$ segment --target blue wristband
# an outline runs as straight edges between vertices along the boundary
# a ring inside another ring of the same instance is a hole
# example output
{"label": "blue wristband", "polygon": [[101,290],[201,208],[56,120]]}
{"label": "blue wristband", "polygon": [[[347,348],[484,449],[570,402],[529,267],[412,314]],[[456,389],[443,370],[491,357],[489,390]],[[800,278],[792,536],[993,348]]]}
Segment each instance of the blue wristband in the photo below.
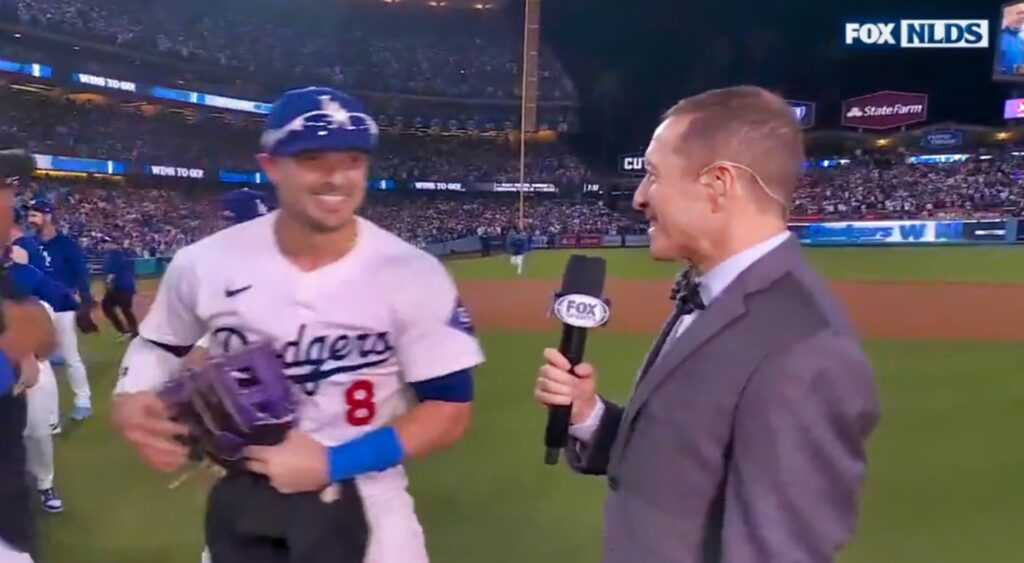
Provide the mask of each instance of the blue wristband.
{"label": "blue wristband", "polygon": [[0,353],[0,395],[6,395],[13,387],[17,380],[15,373],[14,367],[3,353]]}
{"label": "blue wristband", "polygon": [[399,464],[405,455],[397,433],[394,428],[388,426],[370,432],[349,442],[328,449],[329,474],[332,482],[339,482],[365,473],[383,471]]}

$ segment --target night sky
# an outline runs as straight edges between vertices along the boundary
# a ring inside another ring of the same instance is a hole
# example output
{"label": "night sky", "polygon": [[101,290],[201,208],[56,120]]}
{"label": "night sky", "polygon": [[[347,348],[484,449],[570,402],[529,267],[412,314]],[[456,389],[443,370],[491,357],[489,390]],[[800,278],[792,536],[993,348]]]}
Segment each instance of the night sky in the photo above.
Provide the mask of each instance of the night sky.
{"label": "night sky", "polygon": [[[1003,100],[1012,93],[1011,86],[992,82],[991,74],[1001,2],[989,0],[780,0],[769,1],[625,0],[543,0],[542,30],[544,43],[555,50],[580,90],[582,131],[572,143],[590,157],[607,161],[615,155],[643,148],[661,113],[678,99],[710,88],[747,83],[771,88],[789,98],[818,102],[818,129],[839,127],[840,100],[883,89],[929,93],[929,122],[950,120],[971,123],[1000,124]],[[904,18],[949,19],[990,19],[990,49],[865,50],[843,46],[843,24],[847,21]]]}

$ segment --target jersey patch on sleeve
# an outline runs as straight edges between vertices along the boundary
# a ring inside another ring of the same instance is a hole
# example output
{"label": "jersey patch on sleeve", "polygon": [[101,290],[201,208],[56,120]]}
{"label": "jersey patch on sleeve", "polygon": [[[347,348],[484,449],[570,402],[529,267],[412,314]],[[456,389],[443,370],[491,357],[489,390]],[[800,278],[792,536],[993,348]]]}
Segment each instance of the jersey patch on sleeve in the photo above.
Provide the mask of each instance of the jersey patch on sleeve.
{"label": "jersey patch on sleeve", "polygon": [[470,335],[475,335],[475,328],[468,311],[460,299],[457,299],[454,309],[447,323],[450,327]]}

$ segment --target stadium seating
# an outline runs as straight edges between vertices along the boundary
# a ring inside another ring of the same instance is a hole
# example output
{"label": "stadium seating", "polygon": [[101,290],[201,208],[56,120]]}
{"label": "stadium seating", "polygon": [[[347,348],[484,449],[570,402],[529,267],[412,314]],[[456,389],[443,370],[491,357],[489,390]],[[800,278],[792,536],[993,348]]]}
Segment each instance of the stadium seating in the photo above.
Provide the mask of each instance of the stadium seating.
{"label": "stadium seating", "polygon": [[[114,102],[104,105],[47,94],[35,94],[5,89],[0,85],[0,146],[24,146],[36,153],[106,159],[162,165],[255,170],[260,124],[251,118],[241,115],[201,117],[151,106],[143,110],[134,105],[121,106]],[[405,181],[519,181],[518,145],[505,138],[464,139],[452,137],[386,134],[382,136],[381,151],[374,170],[375,177]],[[532,144],[527,154],[526,175],[530,181],[579,186],[588,176],[587,168],[560,143]]]}
{"label": "stadium seating", "polygon": [[[147,3],[124,0],[2,0],[0,7],[26,26],[219,68],[241,74],[258,74],[279,84],[314,81],[354,90],[473,99],[515,99],[520,85],[521,30],[495,10],[458,10],[377,2],[342,2],[328,4],[305,1],[280,2],[265,0],[242,2],[219,0]],[[575,89],[557,60],[546,51],[542,53],[541,98],[564,101],[575,99]]]}
{"label": "stadium seating", "polygon": [[985,160],[972,159],[964,162],[937,164],[883,164],[871,159],[853,160],[850,164],[837,168],[812,168],[803,176],[792,211],[794,215],[844,219],[871,218],[933,218],[1001,216],[1022,206],[1021,181],[1024,163],[1010,153]]}

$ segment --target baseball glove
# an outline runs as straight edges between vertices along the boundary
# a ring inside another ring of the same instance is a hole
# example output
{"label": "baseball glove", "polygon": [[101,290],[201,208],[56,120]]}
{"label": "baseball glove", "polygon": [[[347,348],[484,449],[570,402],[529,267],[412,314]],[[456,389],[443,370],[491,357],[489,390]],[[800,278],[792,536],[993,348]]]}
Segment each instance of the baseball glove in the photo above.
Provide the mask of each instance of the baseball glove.
{"label": "baseball glove", "polygon": [[83,335],[89,335],[99,332],[99,327],[96,326],[96,321],[92,319],[92,311],[87,307],[82,306],[75,314],[75,323],[78,324],[78,330],[82,332]]}
{"label": "baseball glove", "polygon": [[185,441],[194,459],[207,458],[225,469],[243,469],[243,448],[252,445],[275,445],[282,442],[294,424],[297,404],[292,385],[283,372],[283,365],[274,348],[268,344],[257,344],[227,355],[209,359],[201,368],[188,370],[165,386],[158,394],[172,412],[172,418],[188,427],[191,431]]}
{"label": "baseball glove", "polygon": [[92,312],[93,306],[88,304],[82,304],[76,312],[75,317],[77,328],[84,334],[98,333],[99,329],[92,317]]}

